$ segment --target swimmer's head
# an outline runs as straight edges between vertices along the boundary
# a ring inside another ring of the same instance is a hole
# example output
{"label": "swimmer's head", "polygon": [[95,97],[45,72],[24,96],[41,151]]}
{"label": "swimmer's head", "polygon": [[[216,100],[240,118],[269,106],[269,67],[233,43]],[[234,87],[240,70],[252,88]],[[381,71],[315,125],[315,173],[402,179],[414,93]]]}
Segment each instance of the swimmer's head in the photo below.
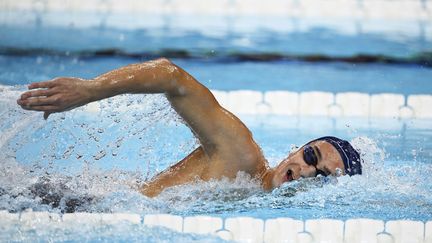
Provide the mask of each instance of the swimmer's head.
{"label": "swimmer's head", "polygon": [[314,177],[320,175],[326,176],[329,175],[337,176],[344,175],[348,175],[352,176],[358,174],[362,174],[362,168],[360,154],[352,146],[349,142],[336,137],[326,136],[311,141],[291,154],[285,159],[272,171],[271,171],[269,179],[265,183],[267,188],[272,188],[279,187],[282,183],[305,177]]}
{"label": "swimmer's head", "polygon": [[333,145],[333,146],[338,152],[341,157],[344,164],[344,168],[345,174],[352,176],[358,174],[362,174],[362,170],[361,159],[359,154],[357,150],[353,148],[353,146],[347,141],[336,137],[330,136],[325,136],[327,137],[322,137],[314,140],[308,143],[308,144],[313,142],[316,141],[325,141]]}

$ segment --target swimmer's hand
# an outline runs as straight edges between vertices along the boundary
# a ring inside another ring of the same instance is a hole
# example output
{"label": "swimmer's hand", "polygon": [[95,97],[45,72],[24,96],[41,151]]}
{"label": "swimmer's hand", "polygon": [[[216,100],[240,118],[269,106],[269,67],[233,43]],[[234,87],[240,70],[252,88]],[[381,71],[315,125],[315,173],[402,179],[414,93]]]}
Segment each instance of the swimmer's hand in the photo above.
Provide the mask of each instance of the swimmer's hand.
{"label": "swimmer's hand", "polygon": [[86,104],[92,101],[91,96],[91,88],[90,90],[91,83],[83,79],[66,77],[68,78],[57,78],[49,81],[33,83],[27,86],[30,91],[23,93],[17,102],[23,109],[28,110],[40,111],[44,112],[44,119],[47,119],[49,115],[53,113],[67,111]]}

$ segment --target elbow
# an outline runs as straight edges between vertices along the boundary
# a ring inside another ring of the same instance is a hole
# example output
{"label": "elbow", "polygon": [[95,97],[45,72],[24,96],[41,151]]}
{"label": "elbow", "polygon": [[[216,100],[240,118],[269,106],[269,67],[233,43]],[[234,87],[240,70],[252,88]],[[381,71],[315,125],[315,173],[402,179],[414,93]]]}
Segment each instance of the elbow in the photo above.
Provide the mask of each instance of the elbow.
{"label": "elbow", "polygon": [[194,87],[195,85],[194,79],[187,73],[173,63],[167,58],[160,58],[156,60],[165,74],[167,75],[166,80],[168,82],[167,93],[171,96],[183,96],[189,93],[190,89]]}
{"label": "elbow", "polygon": [[155,61],[161,64],[166,65],[173,65],[173,64],[169,59],[164,57],[159,57],[161,58],[157,58]]}
{"label": "elbow", "polygon": [[168,75],[168,77],[167,78],[174,82],[174,83],[181,79],[182,72],[181,71],[176,65],[167,58],[163,58],[163,57],[155,60],[155,61],[162,71],[164,73]]}
{"label": "elbow", "polygon": [[167,58],[162,57],[155,60],[155,61],[159,67],[160,67],[165,70],[163,71],[165,72],[172,75],[172,76],[177,77],[180,73],[180,71],[178,67],[172,62]]}

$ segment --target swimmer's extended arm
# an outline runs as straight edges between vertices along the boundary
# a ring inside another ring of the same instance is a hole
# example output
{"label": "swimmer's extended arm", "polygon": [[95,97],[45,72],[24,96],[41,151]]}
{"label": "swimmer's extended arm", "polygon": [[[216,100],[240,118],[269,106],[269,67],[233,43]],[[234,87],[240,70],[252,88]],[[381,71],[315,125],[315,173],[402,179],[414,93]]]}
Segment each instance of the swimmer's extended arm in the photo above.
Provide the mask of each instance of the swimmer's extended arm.
{"label": "swimmer's extended arm", "polygon": [[66,111],[86,104],[95,101],[125,93],[165,93],[172,106],[185,121],[200,141],[202,146],[183,160],[161,173],[150,182],[139,189],[148,196],[155,196],[164,188],[185,183],[201,176],[201,179],[218,178],[225,176],[234,177],[239,170],[247,171],[256,169],[250,162],[262,159],[260,149],[253,140],[250,132],[239,119],[220,106],[210,91],[186,72],[166,59],[159,59],[152,61],[130,65],[117,69],[90,80],[86,80],[75,78],[57,78],[50,81],[29,84],[30,91],[25,92],[17,102],[25,109],[39,111],[43,111],[45,119],[52,113]]}
{"label": "swimmer's extended arm", "polygon": [[211,156],[216,150],[223,151],[223,156],[240,150],[245,152],[246,156],[250,154],[245,146],[250,148],[251,136],[249,131],[239,119],[221,107],[208,89],[183,70],[166,59],[162,58],[152,61],[129,65],[109,72],[90,80],[85,80],[77,78],[58,78],[45,82],[33,83],[28,86],[31,90],[24,93],[17,102],[23,108],[28,110],[43,111],[45,119],[52,113],[66,111],[86,104],[95,101],[125,93],[165,93],[174,108],[185,121],[199,139],[207,155]]}

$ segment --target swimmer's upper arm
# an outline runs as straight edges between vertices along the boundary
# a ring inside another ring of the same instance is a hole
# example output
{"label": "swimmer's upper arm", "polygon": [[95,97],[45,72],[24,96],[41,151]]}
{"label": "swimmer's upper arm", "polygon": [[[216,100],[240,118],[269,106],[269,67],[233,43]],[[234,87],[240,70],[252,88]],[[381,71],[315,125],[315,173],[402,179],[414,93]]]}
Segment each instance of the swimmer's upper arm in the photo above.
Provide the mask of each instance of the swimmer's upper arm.
{"label": "swimmer's upper arm", "polygon": [[178,72],[177,76],[177,88],[166,94],[173,107],[189,126],[200,141],[206,153],[210,154],[216,151],[226,150],[239,151],[244,151],[254,144],[251,134],[247,127],[234,115],[222,107],[217,101],[209,89],[197,81],[189,74],[177,66]]}

